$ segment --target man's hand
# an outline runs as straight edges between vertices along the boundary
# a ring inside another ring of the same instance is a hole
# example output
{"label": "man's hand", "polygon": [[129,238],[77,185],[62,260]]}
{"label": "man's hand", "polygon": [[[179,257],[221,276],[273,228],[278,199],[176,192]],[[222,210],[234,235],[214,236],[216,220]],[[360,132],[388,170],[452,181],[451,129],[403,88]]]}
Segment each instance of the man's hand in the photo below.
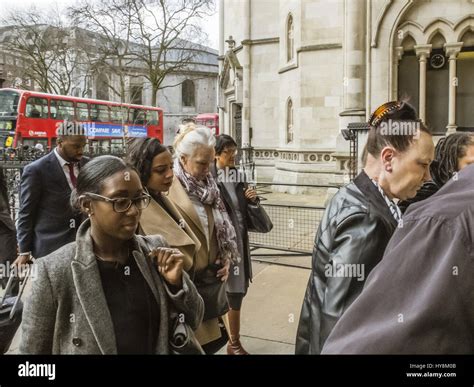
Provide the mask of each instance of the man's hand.
{"label": "man's hand", "polygon": [[13,262],[12,266],[17,266],[22,267],[32,263],[32,259],[31,254],[26,254],[22,255],[18,255],[17,259]]}
{"label": "man's hand", "polygon": [[150,256],[155,258],[158,268],[159,272],[168,284],[182,289],[182,281],[183,269],[184,255],[180,251],[176,249],[166,248],[155,248],[150,254]]}

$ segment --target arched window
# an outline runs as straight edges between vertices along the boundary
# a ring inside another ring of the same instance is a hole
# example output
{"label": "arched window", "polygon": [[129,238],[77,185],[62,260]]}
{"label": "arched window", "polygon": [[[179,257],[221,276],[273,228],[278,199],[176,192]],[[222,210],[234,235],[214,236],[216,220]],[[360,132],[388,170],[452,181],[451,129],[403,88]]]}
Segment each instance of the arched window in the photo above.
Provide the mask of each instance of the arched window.
{"label": "arched window", "polygon": [[294,59],[294,28],[293,17],[291,14],[288,16],[287,27],[287,61],[290,61]]}
{"label": "arched window", "polygon": [[293,103],[291,98],[290,98],[287,103],[287,110],[286,135],[286,142],[290,144],[293,140]]}
{"label": "arched window", "polygon": [[96,98],[100,100],[109,100],[109,82],[108,78],[105,74],[101,73],[97,78],[96,83]]}
{"label": "arched window", "polygon": [[184,107],[194,107],[195,105],[195,86],[193,81],[191,80],[185,80],[182,85],[182,102]]}

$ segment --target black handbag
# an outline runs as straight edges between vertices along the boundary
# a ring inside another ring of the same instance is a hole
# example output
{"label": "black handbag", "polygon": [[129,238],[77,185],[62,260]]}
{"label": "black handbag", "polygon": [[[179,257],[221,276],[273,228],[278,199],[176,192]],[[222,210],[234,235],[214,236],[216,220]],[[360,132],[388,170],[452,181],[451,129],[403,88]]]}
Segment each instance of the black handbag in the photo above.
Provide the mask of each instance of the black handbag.
{"label": "black handbag", "polygon": [[217,271],[222,267],[213,263],[203,272],[195,275],[193,281],[199,293],[203,299],[205,307],[203,321],[219,317],[227,313],[229,309],[226,291],[226,282],[221,281],[220,278],[216,278]]}
{"label": "black handbag", "polygon": [[[0,303],[0,353],[3,354],[7,352],[19,327],[22,320],[23,305],[21,298],[29,276],[30,267],[28,265],[25,277],[21,279],[12,273],[10,275],[4,294],[1,298]],[[18,295],[14,295],[12,290],[20,283]]]}
{"label": "black handbag", "polygon": [[190,326],[185,322],[183,314],[172,313],[171,318],[171,323],[169,341],[171,354],[176,355],[201,355],[205,353],[200,344],[196,338],[194,333]]}
{"label": "black handbag", "polygon": [[273,224],[270,218],[267,213],[264,209],[260,204],[255,205],[253,204],[248,204],[247,217],[247,227],[249,232],[266,233],[270,232],[273,228]]}
{"label": "black handbag", "polygon": [[[169,305],[170,309],[170,313],[169,343],[170,353],[174,355],[196,355],[205,354],[200,344],[196,338],[194,332],[191,327],[187,324],[183,313],[178,313],[170,303]],[[147,254],[153,249],[146,238],[140,238],[144,245],[144,249]]]}

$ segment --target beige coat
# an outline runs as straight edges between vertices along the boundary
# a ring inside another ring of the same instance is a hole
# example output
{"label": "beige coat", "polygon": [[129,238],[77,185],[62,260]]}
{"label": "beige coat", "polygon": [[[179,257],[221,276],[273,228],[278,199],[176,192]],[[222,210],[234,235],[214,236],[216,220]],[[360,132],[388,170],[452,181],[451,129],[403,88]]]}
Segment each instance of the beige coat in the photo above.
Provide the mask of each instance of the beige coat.
{"label": "beige coat", "polygon": [[[205,206],[209,221],[209,230],[210,240],[209,247],[204,231],[202,223],[196,211],[192,202],[189,198],[187,193],[182,186],[179,180],[175,177],[171,188],[168,197],[175,205],[185,221],[187,225],[198,239],[200,243],[200,246],[195,257],[195,268],[196,272],[202,271],[210,264],[214,263],[217,257],[218,247],[214,225],[214,221],[211,207],[207,205]],[[217,319],[203,321],[203,322],[195,333],[198,340],[202,345],[218,339],[221,335]]]}
{"label": "beige coat", "polygon": [[[156,200],[151,200],[149,205],[142,213],[140,223],[140,231],[145,235],[162,235],[171,247],[179,249],[184,255],[184,268],[188,273],[192,267],[195,256],[201,245],[199,240],[189,226],[186,221],[180,222],[183,217],[179,211],[167,196],[162,196],[163,201],[173,216],[173,218]],[[179,221],[183,227],[178,224],[175,219]]]}

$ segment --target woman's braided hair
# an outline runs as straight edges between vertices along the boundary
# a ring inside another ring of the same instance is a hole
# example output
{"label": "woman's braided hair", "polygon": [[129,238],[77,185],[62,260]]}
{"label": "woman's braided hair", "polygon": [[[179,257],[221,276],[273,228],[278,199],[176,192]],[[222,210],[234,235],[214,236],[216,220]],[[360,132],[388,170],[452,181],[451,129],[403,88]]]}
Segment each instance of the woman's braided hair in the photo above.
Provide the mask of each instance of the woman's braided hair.
{"label": "woman's braided hair", "polygon": [[440,186],[444,185],[448,180],[452,178],[453,174],[459,170],[458,165],[459,160],[466,155],[468,145],[469,146],[474,145],[474,136],[469,133],[457,132],[445,137],[441,138],[438,142],[435,149],[435,156],[434,160],[430,166],[430,171],[433,181]]}

